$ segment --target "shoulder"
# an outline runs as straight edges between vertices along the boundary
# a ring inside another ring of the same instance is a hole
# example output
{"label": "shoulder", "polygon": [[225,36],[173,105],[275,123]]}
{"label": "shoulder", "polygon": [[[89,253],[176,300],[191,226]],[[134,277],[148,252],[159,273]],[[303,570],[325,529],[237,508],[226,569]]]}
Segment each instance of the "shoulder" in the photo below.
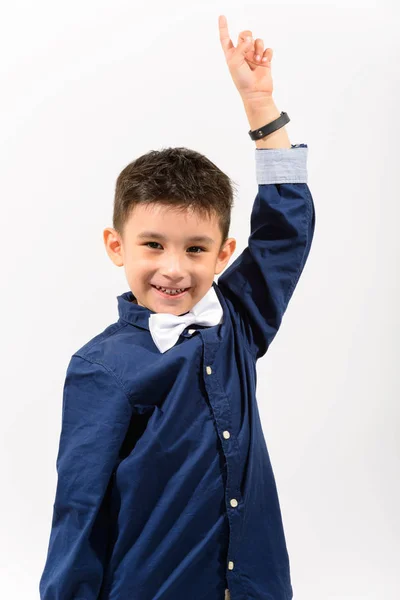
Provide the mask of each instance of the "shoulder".
{"label": "shoulder", "polygon": [[127,326],[126,324],[121,322],[117,322],[108,326],[101,332],[93,337],[85,343],[72,354],[74,354],[93,362],[104,357],[107,352],[108,347],[113,344],[116,335]]}

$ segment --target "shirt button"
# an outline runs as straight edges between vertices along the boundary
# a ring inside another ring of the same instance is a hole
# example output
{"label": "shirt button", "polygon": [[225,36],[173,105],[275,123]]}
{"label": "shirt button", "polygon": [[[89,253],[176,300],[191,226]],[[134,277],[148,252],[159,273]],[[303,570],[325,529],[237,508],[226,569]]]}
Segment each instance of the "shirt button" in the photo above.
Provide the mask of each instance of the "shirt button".
{"label": "shirt button", "polygon": [[228,568],[229,570],[233,570],[234,566],[234,563],[231,561],[229,561],[228,564]]}
{"label": "shirt button", "polygon": [[207,374],[210,375],[212,372],[212,370],[210,366],[207,366],[206,369]]}
{"label": "shirt button", "polygon": [[234,498],[230,500],[230,503],[232,507],[237,507],[238,503],[236,499]]}
{"label": "shirt button", "polygon": [[223,436],[225,439],[229,439],[230,437],[230,432],[226,430],[224,431],[223,432]]}

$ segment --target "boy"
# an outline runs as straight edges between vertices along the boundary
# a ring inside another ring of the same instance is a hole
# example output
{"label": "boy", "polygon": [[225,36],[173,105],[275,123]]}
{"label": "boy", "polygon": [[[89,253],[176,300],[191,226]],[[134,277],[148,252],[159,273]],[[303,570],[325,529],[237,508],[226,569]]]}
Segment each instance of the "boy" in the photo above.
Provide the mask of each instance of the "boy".
{"label": "boy", "polygon": [[[271,49],[263,50],[263,40],[245,41],[246,31],[241,33],[236,49],[230,40],[225,17],[219,17],[220,40],[232,78],[242,98],[252,132],[272,123],[273,133],[258,136],[255,149],[258,191],[252,211],[249,245],[215,283],[212,278],[226,267],[237,243],[228,236],[232,191],[227,177],[205,157],[181,148],[149,153],[124,169],[118,178],[114,210],[114,227],[103,231],[106,250],[115,264],[125,268],[130,290],[118,297],[119,320],[74,353],[68,367],[64,389],[61,438],[57,462],[58,480],[47,560],[40,582],[41,600],[290,600],[292,596],[289,562],[275,481],[259,417],[256,396],[256,361],[267,353],[310,252],[315,223],[314,203],[306,181],[307,145],[291,145],[272,97]],[[257,60],[256,54],[265,55],[267,61]]]}

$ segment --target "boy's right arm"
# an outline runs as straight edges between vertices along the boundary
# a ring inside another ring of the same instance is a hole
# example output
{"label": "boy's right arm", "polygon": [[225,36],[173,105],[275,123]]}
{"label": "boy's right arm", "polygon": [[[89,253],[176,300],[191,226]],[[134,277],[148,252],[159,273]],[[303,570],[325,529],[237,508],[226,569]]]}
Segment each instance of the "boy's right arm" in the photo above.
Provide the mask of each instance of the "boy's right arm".
{"label": "boy's right arm", "polygon": [[73,355],[67,370],[63,394],[62,424],[57,462],[58,477],[48,552],[45,567],[39,584],[41,600],[96,600],[102,583],[108,541],[109,527],[102,503],[114,469],[118,462],[119,452],[129,426],[132,412],[128,398],[115,376],[102,364],[92,362],[77,355]]}

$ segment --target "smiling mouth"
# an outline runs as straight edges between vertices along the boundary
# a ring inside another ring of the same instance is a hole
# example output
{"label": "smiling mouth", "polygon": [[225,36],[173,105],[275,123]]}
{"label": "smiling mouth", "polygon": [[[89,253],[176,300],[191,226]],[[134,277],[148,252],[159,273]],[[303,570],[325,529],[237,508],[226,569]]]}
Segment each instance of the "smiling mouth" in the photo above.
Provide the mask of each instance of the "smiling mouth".
{"label": "smiling mouth", "polygon": [[171,298],[178,298],[183,296],[190,288],[181,288],[177,289],[173,288],[165,288],[158,286],[152,285],[152,286],[161,296]]}

